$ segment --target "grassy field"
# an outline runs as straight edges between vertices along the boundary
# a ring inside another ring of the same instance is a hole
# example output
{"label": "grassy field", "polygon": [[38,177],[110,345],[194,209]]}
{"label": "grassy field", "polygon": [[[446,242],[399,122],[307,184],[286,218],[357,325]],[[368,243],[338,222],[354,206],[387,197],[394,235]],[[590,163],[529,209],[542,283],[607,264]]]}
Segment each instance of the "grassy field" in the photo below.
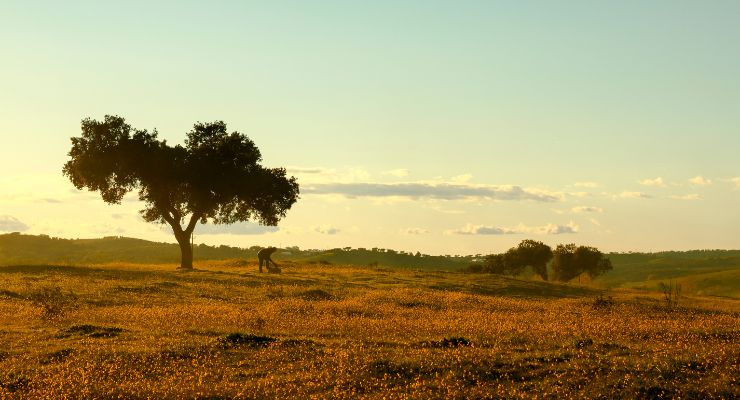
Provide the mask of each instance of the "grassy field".
{"label": "grassy field", "polygon": [[695,295],[706,295],[732,297],[740,300],[740,252],[736,251],[709,250],[705,251],[619,254],[609,254],[614,265],[614,269],[596,279],[593,283],[600,286],[616,288],[629,288],[649,290],[657,290],[660,283],[672,283],[680,285],[684,293]]}
{"label": "grassy field", "polygon": [[740,397],[740,300],[683,296],[676,307],[668,308],[660,295],[623,289],[603,293],[593,289],[487,275],[286,263],[281,275],[259,274],[255,265],[237,261],[198,263],[194,272],[178,272],[173,265],[18,266],[0,267],[0,398],[56,399],[71,398],[185,398],[218,399],[241,398],[477,398],[728,399]]}

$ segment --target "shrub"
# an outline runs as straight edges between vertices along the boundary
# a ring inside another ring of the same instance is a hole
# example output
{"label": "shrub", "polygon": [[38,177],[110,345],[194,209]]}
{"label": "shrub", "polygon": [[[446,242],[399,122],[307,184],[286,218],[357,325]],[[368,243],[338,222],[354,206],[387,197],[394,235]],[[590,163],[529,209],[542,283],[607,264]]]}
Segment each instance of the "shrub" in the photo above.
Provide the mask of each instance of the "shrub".
{"label": "shrub", "polygon": [[219,339],[219,341],[223,347],[247,346],[255,348],[262,347],[266,347],[273,343],[277,342],[277,339],[272,337],[247,334],[237,332],[226,335],[226,337]]}
{"label": "shrub", "polygon": [[21,374],[12,372],[4,377],[0,377],[0,389],[4,389],[12,393],[23,389],[27,387],[31,380],[25,376]]}
{"label": "shrub", "polygon": [[336,300],[337,298],[329,293],[323,290],[319,289],[313,289],[303,292],[300,296],[301,298],[308,301]]}
{"label": "shrub", "polygon": [[43,364],[48,364],[62,361],[67,358],[73,354],[74,350],[69,348],[65,348],[48,354],[40,360],[40,364],[45,365]]}
{"label": "shrub", "polygon": [[667,284],[662,281],[659,285],[659,287],[664,296],[665,301],[668,308],[675,308],[678,304],[681,293],[681,285],[674,282],[670,282]]}
{"label": "shrub", "polygon": [[86,336],[92,338],[109,338],[117,336],[124,331],[122,328],[114,327],[105,327],[86,324],[81,325],[74,325],[64,330],[57,334],[57,338],[67,338],[73,336]]}
{"label": "shrub", "polygon": [[420,345],[421,347],[444,348],[451,348],[472,346],[472,342],[464,337],[452,337],[448,338],[444,338],[438,341],[429,341],[421,342]]}
{"label": "shrub", "polygon": [[474,273],[483,273],[484,271],[484,265],[480,264],[469,264],[464,270],[465,272]]}
{"label": "shrub", "polygon": [[67,293],[62,292],[61,287],[43,287],[31,293],[25,298],[42,309],[42,317],[49,319],[53,319],[58,317],[65,313],[67,309],[74,305],[77,298],[71,291]]}
{"label": "shrub", "polygon": [[614,301],[612,297],[610,296],[606,297],[605,298],[603,293],[601,293],[594,299],[592,303],[592,307],[595,309],[606,309],[610,308],[614,305]]}

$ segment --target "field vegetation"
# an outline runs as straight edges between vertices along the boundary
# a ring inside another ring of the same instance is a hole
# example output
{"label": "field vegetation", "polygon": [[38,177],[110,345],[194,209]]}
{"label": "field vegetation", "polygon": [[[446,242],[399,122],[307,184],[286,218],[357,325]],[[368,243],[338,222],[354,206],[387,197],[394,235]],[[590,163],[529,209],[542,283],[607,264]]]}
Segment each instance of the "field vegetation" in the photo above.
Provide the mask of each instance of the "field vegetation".
{"label": "field vegetation", "polygon": [[624,289],[604,291],[575,285],[457,272],[284,262],[282,274],[259,274],[253,262],[236,259],[196,263],[193,272],[176,271],[176,264],[33,265],[0,267],[0,398],[45,399],[75,398],[198,398],[202,399],[257,398],[573,398],[632,399],[689,398],[730,399],[739,397],[740,301],[684,295],[669,305],[660,293]]}
{"label": "field vegetation", "polygon": [[[603,255],[612,263],[612,269],[592,279],[586,276],[575,278],[574,282],[587,283],[599,288],[628,288],[657,291],[662,283],[676,282],[680,284],[685,294],[733,297],[740,300],[740,250],[696,250],[694,251],[645,253],[610,253]],[[179,262],[181,254],[178,244],[153,242],[140,239],[120,237],[109,237],[98,239],[65,239],[46,236],[47,235],[0,234],[0,265],[41,264],[58,264],[85,265],[118,262],[149,264],[166,264]],[[483,255],[433,256],[418,252],[376,248],[340,248],[324,250],[289,247],[280,250],[275,256],[278,261],[285,260],[301,263],[315,263],[362,266],[374,266],[413,269],[459,271],[470,268],[471,264],[479,264],[487,258]],[[215,246],[196,243],[193,254],[195,260],[201,263],[213,260],[244,259],[255,259],[260,246],[245,247]],[[538,279],[528,268],[518,276],[525,279]]]}

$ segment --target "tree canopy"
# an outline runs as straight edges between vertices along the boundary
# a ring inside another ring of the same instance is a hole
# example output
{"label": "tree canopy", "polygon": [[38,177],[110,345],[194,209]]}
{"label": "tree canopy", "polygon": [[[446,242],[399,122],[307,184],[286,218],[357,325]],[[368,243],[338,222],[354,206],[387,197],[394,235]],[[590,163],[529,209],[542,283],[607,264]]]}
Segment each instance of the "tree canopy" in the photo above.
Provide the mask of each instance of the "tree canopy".
{"label": "tree canopy", "polygon": [[523,241],[516,247],[510,248],[507,252],[500,254],[492,254],[486,257],[485,265],[484,269],[488,272],[499,274],[506,274],[515,276],[519,275],[525,270],[527,266],[531,266],[534,272],[546,280],[548,279],[547,268],[547,264],[553,256],[551,248],[545,244],[534,240],[528,239]]}
{"label": "tree canopy", "polygon": [[[592,277],[598,276],[612,269],[612,263],[595,247],[578,246],[574,244],[558,245],[554,251],[547,245],[538,241],[528,239],[523,241],[516,247],[512,247],[504,253],[487,255],[483,264],[479,266],[475,270],[497,274],[517,276],[524,272],[527,266],[532,267],[533,272],[545,280],[549,278],[560,281],[568,281],[584,273]],[[552,272],[551,276],[548,276],[548,263]]]}
{"label": "tree canopy", "polygon": [[553,274],[553,278],[560,281],[568,281],[575,278],[586,272],[590,277],[596,277],[612,269],[612,265],[610,260],[604,257],[603,253],[594,247],[580,246],[573,244],[560,244],[553,252],[553,260],[551,266]]}
{"label": "tree canopy", "polygon": [[262,158],[259,150],[251,139],[239,132],[228,133],[225,122],[196,123],[191,131],[187,133],[184,145],[170,145],[164,140],[159,140],[157,131],[139,130],[131,127],[122,117],[106,115],[103,121],[84,119],[81,124],[82,136],[71,138],[70,160],[64,165],[63,172],[76,188],[99,192],[106,203],[119,204],[127,193],[138,189],[138,198],[146,204],[140,212],[145,221],[166,223],[171,226],[182,251],[181,268],[192,268],[192,253],[189,242],[197,223],[229,224],[242,221],[255,220],[264,225],[276,225],[298,199],[299,187],[294,177],[287,178],[285,168],[266,168],[260,165]]}

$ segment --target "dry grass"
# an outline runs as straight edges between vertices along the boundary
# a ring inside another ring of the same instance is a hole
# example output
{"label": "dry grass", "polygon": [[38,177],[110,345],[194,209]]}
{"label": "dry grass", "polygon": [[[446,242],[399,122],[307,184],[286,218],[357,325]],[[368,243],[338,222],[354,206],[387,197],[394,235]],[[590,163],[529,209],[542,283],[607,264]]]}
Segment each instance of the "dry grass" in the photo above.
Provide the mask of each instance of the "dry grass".
{"label": "dry grass", "polygon": [[63,398],[206,398],[576,398],[737,398],[740,354],[740,301],[687,297],[674,310],[663,306],[657,293],[652,297],[625,290],[611,293],[615,300],[595,302],[598,293],[588,289],[486,276],[350,267],[285,264],[281,275],[258,274],[256,266],[235,261],[198,265],[195,272],[175,272],[175,265],[139,265],[0,267],[0,398],[58,399]]}

